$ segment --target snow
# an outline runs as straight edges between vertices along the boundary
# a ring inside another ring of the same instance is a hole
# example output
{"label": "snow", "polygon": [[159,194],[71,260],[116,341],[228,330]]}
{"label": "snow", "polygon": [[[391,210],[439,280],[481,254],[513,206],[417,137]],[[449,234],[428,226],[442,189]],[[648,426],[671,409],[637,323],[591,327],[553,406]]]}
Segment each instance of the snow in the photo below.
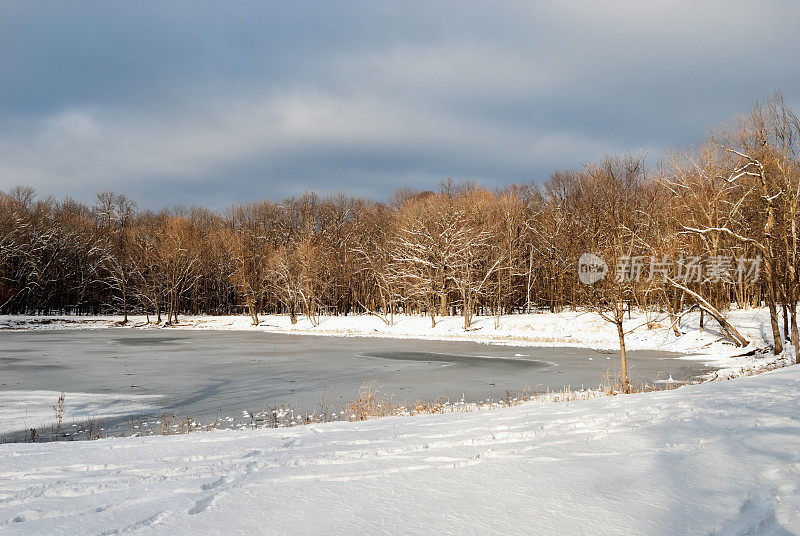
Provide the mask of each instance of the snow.
{"label": "snow", "polygon": [[[95,441],[0,445],[0,531],[10,534],[229,534],[233,533],[316,534],[528,533],[532,534],[777,535],[800,534],[800,366],[791,366],[728,381],[722,379],[775,367],[786,359],[736,356],[768,344],[769,322],[764,309],[732,312],[729,319],[753,343],[746,350],[724,343],[711,320],[701,332],[696,316],[686,317],[680,338],[674,336],[663,318],[651,329],[639,328],[628,336],[628,348],[679,351],[688,359],[713,360],[726,368],[709,381],[672,390],[570,401],[540,401],[499,409],[253,430],[221,430],[180,435],[118,438]],[[264,317],[257,327],[244,317],[183,317],[176,329],[233,329],[328,335],[439,339],[536,346],[577,346],[616,350],[615,330],[590,313],[566,312],[477,319],[471,331],[464,331],[459,318],[444,318],[431,330],[428,318],[400,317],[393,327],[369,316],[323,317],[317,327],[303,319],[294,327],[283,317]],[[68,318],[0,317],[0,329],[90,329],[114,326],[119,317]],[[58,393],[29,393],[36,406],[25,404],[25,393],[5,392],[39,419],[51,414]],[[81,415],[148,403],[146,399],[117,397],[111,408],[91,394]],[[649,320],[635,313],[626,330]],[[146,328],[142,318],[135,317],[129,326]],[[79,400],[79,394],[69,393],[66,400]]]}
{"label": "snow", "polygon": [[334,423],[249,431],[220,431],[161,437],[119,438],[89,442],[4,445],[0,450],[0,526],[6,534],[185,534],[273,533],[314,534],[528,533],[533,534],[762,534],[783,535],[800,532],[800,367],[790,367],[732,381],[715,381],[669,391],[559,403],[529,403],[501,410],[412,417],[394,417],[355,423]]}
{"label": "snow", "polygon": [[[64,393],[64,411],[61,416],[62,422],[62,430],[71,434],[77,431],[78,426],[90,421],[100,424],[105,420],[117,417],[123,417],[152,410],[156,407],[155,402],[160,397],[148,395],[108,394],[74,393]],[[62,393],[54,391],[38,390],[33,391],[15,390],[0,391],[0,436],[19,430],[35,429],[42,431],[54,428],[57,422],[57,414],[55,406]]]}

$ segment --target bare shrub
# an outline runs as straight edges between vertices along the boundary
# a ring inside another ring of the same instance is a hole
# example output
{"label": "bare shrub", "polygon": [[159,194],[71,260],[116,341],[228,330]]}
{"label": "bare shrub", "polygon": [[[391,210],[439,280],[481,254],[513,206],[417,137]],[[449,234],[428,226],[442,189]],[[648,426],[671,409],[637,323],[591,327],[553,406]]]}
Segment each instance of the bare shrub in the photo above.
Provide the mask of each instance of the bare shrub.
{"label": "bare shrub", "polygon": [[363,383],[359,390],[359,398],[346,404],[346,413],[351,420],[357,420],[362,421],[371,418],[390,416],[397,413],[398,406],[387,400],[381,392],[376,384],[376,379]]}

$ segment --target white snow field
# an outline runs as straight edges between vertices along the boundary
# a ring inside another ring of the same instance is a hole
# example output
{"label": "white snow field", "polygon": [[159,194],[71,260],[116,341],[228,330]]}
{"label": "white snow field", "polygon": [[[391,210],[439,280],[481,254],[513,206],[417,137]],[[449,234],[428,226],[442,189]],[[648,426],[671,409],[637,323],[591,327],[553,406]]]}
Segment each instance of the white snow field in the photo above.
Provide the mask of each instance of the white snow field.
{"label": "white snow field", "polygon": [[[154,403],[161,397],[148,395],[76,393],[71,392],[64,395],[69,398],[69,404],[65,404],[61,415],[62,429],[71,435],[90,420],[98,422],[116,417],[124,417],[152,410],[156,407]],[[56,426],[58,415],[55,407],[62,392],[39,390],[32,391],[12,390],[0,390],[0,435],[19,430],[35,429],[44,430]]]}
{"label": "white snow field", "polygon": [[800,367],[794,366],[730,381],[714,381],[675,390],[563,403],[528,403],[504,410],[409,417],[394,417],[355,423],[336,423],[247,431],[219,431],[176,436],[121,438],[87,442],[3,445],[0,449],[0,532],[7,534],[503,534],[800,535]]}
{"label": "white snow field", "polygon": [[[253,430],[222,430],[184,435],[118,438],[92,441],[0,445],[0,534],[539,534],[800,535],[800,367],[794,366],[728,381],[715,380],[674,390],[569,402],[531,402],[503,409]],[[304,318],[293,327],[285,317],[265,316],[257,327],[246,317],[186,317],[170,329],[253,330],[283,333],[476,341],[500,344],[617,349],[615,330],[593,314],[569,312],[477,318],[472,330],[464,331],[460,318],[443,318],[431,330],[428,317],[399,317],[393,327],[369,316],[325,317],[314,327]],[[685,318],[678,338],[662,318],[627,335],[628,349],[670,350],[722,367],[715,378],[732,377],[782,365],[787,359],[744,354],[767,345],[769,326],[766,310],[732,311],[728,317],[752,343],[746,350],[723,343],[712,320],[699,331],[697,314]],[[89,329],[116,326],[120,317],[0,317],[0,330]],[[57,393],[18,392],[3,396],[32,397],[29,405],[21,398],[11,405],[31,418],[52,418]],[[145,398],[127,399],[86,407],[86,415],[149,404]],[[635,313],[625,329],[641,326],[649,319]],[[134,317],[128,327],[151,328],[142,317]]]}

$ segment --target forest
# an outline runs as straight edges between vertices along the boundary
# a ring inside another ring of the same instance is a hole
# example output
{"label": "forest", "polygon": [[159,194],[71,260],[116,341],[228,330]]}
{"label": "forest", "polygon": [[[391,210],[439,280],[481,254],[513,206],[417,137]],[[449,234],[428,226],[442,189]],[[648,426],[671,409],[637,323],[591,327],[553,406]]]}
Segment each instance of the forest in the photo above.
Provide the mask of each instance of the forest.
{"label": "forest", "polygon": [[[195,206],[148,211],[123,194],[102,191],[91,206],[71,199],[38,198],[35,190],[21,185],[0,193],[0,314],[123,314],[147,314],[150,322],[176,322],[180,314],[248,314],[256,324],[260,314],[283,314],[317,323],[321,315],[373,314],[390,324],[395,314],[428,315],[433,326],[441,316],[462,315],[467,330],[474,315],[504,315],[579,307],[595,310],[622,329],[623,315],[632,307],[668,313],[676,333],[683,313],[698,309],[717,321],[730,341],[743,346],[748,342],[724,319],[726,308],[768,307],[775,353],[783,351],[781,329],[799,349],[796,307],[800,291],[798,217],[800,206],[800,125],[779,91],[730,123],[712,130],[696,148],[666,153],[650,168],[644,155],[619,154],[572,169],[556,171],[547,180],[489,189],[475,183],[447,179],[430,192],[400,188],[385,202],[338,194],[321,196],[311,192],[277,202],[268,200],[237,204],[219,212]],[[607,262],[609,275],[591,285],[579,281],[579,258],[588,251]]]}

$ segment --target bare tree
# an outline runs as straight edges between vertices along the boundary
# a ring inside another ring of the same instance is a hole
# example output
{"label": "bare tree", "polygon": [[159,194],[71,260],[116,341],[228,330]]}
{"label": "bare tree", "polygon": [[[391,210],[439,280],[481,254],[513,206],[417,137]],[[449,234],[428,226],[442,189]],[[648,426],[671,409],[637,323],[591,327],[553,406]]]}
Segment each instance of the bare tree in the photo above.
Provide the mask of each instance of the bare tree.
{"label": "bare tree", "polygon": [[630,392],[626,344],[625,313],[635,298],[637,286],[643,283],[635,258],[642,253],[640,244],[647,241],[648,220],[645,216],[652,207],[653,196],[651,183],[646,176],[643,158],[628,155],[621,157],[609,157],[597,166],[589,165],[580,182],[583,202],[583,210],[595,216],[596,220],[590,228],[594,253],[598,253],[613,268],[615,273],[592,285],[585,286],[589,309],[595,311],[602,319],[616,326],[620,351],[620,374],[624,392]]}
{"label": "bare tree", "polygon": [[122,302],[123,318],[123,323],[128,323],[129,298],[131,283],[135,275],[136,265],[130,246],[130,229],[135,213],[136,203],[124,195],[106,191],[97,194],[97,201],[94,210],[104,242],[105,255],[103,257],[103,266],[108,273],[107,281],[109,285]]}
{"label": "bare tree", "polygon": [[231,208],[229,218],[231,222],[232,231],[227,240],[228,250],[235,264],[233,279],[239,293],[244,299],[248,312],[251,317],[253,325],[258,325],[258,314],[262,307],[262,303],[267,286],[267,280],[269,275],[267,261],[271,253],[271,249],[269,243],[267,221],[269,207],[262,204],[252,203]]}

